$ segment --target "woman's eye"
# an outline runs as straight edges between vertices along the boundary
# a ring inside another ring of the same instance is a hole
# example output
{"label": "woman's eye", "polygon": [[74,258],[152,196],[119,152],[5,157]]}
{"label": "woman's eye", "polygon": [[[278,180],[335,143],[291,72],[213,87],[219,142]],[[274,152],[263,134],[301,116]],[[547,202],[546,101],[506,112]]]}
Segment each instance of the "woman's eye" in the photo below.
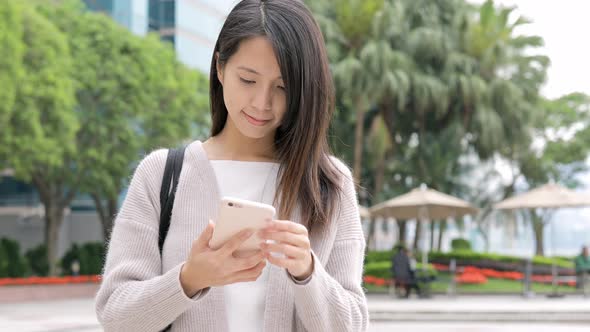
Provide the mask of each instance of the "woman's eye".
{"label": "woman's eye", "polygon": [[240,77],[240,79],[243,83],[248,84],[253,84],[256,82],[254,81],[248,80]]}
{"label": "woman's eye", "polygon": [[278,86],[276,87],[284,91],[285,89],[285,87],[283,86]]}

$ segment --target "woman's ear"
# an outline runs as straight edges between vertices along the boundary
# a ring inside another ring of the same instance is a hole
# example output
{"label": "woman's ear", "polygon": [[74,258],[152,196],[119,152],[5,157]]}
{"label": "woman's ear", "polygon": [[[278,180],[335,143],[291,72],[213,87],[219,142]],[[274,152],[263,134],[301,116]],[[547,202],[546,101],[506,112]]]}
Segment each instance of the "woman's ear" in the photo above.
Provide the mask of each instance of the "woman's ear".
{"label": "woman's ear", "polygon": [[223,69],[219,61],[219,52],[216,52],[215,55],[216,65],[217,77],[222,86],[223,86]]}

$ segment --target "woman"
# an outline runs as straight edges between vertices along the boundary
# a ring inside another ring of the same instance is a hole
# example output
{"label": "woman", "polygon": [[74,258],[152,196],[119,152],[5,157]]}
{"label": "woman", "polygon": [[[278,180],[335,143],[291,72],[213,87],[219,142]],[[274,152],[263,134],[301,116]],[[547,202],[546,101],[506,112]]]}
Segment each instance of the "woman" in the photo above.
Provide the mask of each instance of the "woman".
{"label": "woman", "polygon": [[[362,331],[367,329],[368,317],[366,299],[361,286],[365,242],[360,223],[356,194],[349,170],[344,164],[329,155],[327,133],[334,106],[334,95],[325,47],[321,33],[309,10],[298,0],[246,0],[240,2],[230,13],[220,33],[213,55],[210,76],[210,98],[213,122],[211,137],[203,143],[196,141],[187,147],[169,228],[161,257],[158,248],[159,193],[167,151],[159,150],[148,155],[135,171],[126,199],[116,219],[108,252],[103,281],[96,300],[97,314],[106,331],[159,331],[172,324],[172,331]],[[237,257],[233,254],[242,242],[253,235],[251,230],[240,233],[216,251],[207,246],[215,225],[208,220],[215,218],[220,197],[225,195],[274,204],[279,214],[258,236],[272,244],[261,243],[259,252],[248,257]]]}

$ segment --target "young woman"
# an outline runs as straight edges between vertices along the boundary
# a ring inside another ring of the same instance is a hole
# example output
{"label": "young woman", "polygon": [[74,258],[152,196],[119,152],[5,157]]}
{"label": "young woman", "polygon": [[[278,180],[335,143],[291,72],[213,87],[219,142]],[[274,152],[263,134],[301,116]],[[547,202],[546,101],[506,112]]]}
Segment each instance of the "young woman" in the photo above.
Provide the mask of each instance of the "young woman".
{"label": "young woman", "polygon": [[[196,141],[187,147],[172,214],[170,227],[161,256],[158,248],[159,194],[167,150],[154,151],[140,163],[132,179],[126,199],[116,219],[109,247],[102,285],[97,295],[96,308],[99,320],[107,331],[159,331],[172,324],[172,331],[363,331],[368,327],[367,303],[361,284],[365,243],[360,223],[356,194],[349,168],[328,153],[327,133],[334,106],[334,94],[324,42],[320,31],[310,12],[301,1],[293,0],[243,0],[231,11],[220,33],[213,55],[210,76],[210,98],[213,124],[210,138],[203,143]],[[277,208],[278,216],[257,234],[266,241],[260,244],[260,251],[248,257],[237,257],[233,252],[253,234],[252,230],[243,231],[217,250],[208,247],[220,198],[227,195],[272,204]]]}

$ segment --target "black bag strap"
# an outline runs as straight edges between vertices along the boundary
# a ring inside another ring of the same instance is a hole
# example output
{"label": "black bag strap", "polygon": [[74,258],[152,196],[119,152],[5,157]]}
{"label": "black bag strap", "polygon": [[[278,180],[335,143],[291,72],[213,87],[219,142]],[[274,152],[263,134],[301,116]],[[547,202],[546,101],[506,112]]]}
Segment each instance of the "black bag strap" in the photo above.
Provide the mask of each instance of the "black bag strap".
{"label": "black bag strap", "polygon": [[[158,244],[160,253],[162,253],[163,245],[167,235],[170,225],[170,220],[176,192],[183,163],[186,146],[169,150],[168,153],[161,187],[160,194],[160,215],[159,238]],[[173,188],[169,188],[171,184]]]}
{"label": "black bag strap", "polygon": [[[160,193],[160,214],[159,237],[158,243],[160,254],[162,254],[163,245],[167,235],[170,225],[170,220],[176,192],[183,163],[186,146],[169,150],[164,171]],[[172,324],[169,324],[162,332],[170,331]],[[171,184],[173,188],[169,188]]]}

